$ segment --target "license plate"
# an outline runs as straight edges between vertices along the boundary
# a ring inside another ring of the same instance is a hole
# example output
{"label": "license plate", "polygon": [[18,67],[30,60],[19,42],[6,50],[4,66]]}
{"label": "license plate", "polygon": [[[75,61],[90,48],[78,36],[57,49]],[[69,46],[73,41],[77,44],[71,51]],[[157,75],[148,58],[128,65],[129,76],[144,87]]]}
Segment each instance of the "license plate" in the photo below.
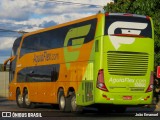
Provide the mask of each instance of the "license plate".
{"label": "license plate", "polygon": [[132,100],[132,96],[123,96],[123,100]]}

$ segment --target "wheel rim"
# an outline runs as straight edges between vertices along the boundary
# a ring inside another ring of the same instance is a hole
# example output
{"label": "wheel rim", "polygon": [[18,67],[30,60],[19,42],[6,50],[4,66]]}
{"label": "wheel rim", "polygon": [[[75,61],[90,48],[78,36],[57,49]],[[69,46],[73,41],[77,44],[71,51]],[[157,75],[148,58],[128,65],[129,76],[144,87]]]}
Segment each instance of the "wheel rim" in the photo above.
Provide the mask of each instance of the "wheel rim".
{"label": "wheel rim", "polygon": [[73,112],[74,110],[75,112],[77,107],[76,102],[76,97],[74,95],[71,100],[71,104]]}
{"label": "wheel rim", "polygon": [[19,104],[23,104],[23,98],[21,94],[19,94],[18,97],[18,102]]}
{"label": "wheel rim", "polygon": [[60,106],[61,110],[64,110],[65,104],[65,100],[64,96],[61,96],[60,99]]}
{"label": "wheel rim", "polygon": [[25,96],[25,104],[29,106],[30,104],[29,98],[27,93]]}

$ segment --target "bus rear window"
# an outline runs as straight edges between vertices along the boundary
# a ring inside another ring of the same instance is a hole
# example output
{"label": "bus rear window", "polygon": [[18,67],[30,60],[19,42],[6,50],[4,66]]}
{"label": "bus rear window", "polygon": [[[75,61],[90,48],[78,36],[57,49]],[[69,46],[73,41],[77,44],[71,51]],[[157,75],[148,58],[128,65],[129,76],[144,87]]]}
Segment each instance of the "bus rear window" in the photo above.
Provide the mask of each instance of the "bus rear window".
{"label": "bus rear window", "polygon": [[107,35],[120,36],[137,37],[147,37],[152,38],[152,32],[150,19],[149,19],[145,17],[140,17],[124,16],[112,15],[108,15],[107,17],[106,15],[105,22],[105,33],[103,34]]}

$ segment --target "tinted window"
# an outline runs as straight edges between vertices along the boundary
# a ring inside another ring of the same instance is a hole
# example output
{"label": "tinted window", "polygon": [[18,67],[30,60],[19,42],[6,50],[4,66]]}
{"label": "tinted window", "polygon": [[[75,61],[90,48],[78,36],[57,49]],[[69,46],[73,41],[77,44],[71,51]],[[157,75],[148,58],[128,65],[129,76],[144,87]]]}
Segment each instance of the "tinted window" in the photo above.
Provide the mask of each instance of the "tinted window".
{"label": "tinted window", "polygon": [[114,34],[131,34],[140,35],[140,36],[152,38],[152,34],[151,23],[149,19],[146,19],[146,17],[142,18],[144,17],[136,17],[122,16],[118,16],[114,15],[116,16],[110,15],[112,16],[106,16],[105,23],[105,35]]}
{"label": "tinted window", "polygon": [[21,41],[22,37],[20,37],[16,39],[13,44],[12,51],[12,56],[15,56],[15,59],[14,60],[10,62],[9,76],[9,81],[10,83],[13,79],[15,74],[16,65],[17,59],[17,51]]}
{"label": "tinted window", "polygon": [[18,72],[17,81],[18,82],[51,82],[51,81],[53,82],[58,80],[60,66],[59,64],[55,64],[53,65],[37,66],[33,67],[29,67],[25,68],[22,70]]}
{"label": "tinted window", "polygon": [[20,37],[16,39],[13,44],[12,51],[12,56],[15,56],[16,54],[21,41],[22,37]]}
{"label": "tinted window", "polygon": [[[25,38],[23,43],[22,46],[21,51],[21,55],[19,56],[22,56],[27,53],[39,51],[46,50],[50,49],[63,47],[65,46],[64,43],[66,36],[69,31],[70,30],[74,28],[80,27],[86,25],[91,25],[91,27],[87,35],[85,38],[84,43],[86,43],[94,39],[95,32],[96,28],[96,23],[97,19],[92,19],[94,20],[90,20],[83,22],[82,22],[67,26],[55,29],[40,33],[29,36]],[[68,42],[67,46],[71,46],[72,44],[72,39],[74,38],[71,38]],[[85,36],[78,36],[80,37],[84,37]]]}

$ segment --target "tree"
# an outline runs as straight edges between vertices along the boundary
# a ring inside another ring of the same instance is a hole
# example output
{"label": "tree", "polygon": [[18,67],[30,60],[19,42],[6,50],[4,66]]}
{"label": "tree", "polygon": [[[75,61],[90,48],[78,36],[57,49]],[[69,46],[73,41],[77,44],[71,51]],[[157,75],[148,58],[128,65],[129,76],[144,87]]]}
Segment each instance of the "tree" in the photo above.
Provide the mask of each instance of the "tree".
{"label": "tree", "polygon": [[105,6],[104,7],[104,11],[106,12],[115,13],[119,12],[117,13],[127,13],[138,14],[152,17],[154,25],[155,45],[155,69],[156,67],[156,66],[160,65],[160,0],[116,0],[116,2],[114,3],[112,2],[110,3]]}

